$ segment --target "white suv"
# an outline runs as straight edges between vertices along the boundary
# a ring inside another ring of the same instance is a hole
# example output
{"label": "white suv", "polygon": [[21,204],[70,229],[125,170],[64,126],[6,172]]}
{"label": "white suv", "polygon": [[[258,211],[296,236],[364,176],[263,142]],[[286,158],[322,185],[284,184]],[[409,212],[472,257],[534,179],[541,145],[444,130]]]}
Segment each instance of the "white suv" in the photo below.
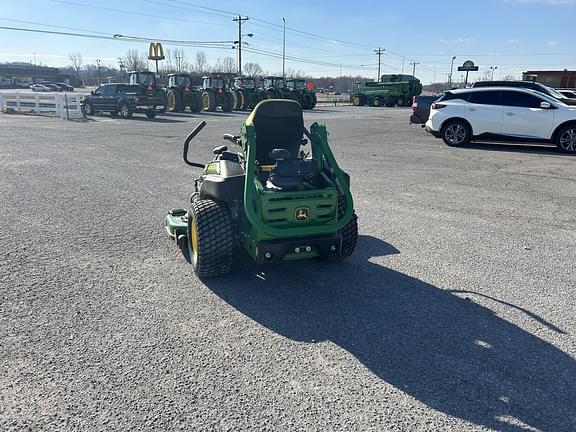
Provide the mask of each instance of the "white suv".
{"label": "white suv", "polygon": [[448,91],[432,105],[429,119],[426,124],[426,130],[436,137],[442,138],[448,146],[462,146],[475,139],[507,141],[536,141],[556,144],[560,151],[576,154],[576,106],[569,106],[547,95],[530,89],[503,87],[485,87]]}

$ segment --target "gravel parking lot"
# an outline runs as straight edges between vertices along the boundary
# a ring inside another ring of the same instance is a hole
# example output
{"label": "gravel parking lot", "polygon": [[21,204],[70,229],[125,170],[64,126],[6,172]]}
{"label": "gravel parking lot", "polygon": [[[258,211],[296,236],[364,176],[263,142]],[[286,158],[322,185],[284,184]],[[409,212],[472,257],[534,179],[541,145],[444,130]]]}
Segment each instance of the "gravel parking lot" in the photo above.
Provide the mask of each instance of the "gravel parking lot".
{"label": "gravel parking lot", "polygon": [[225,132],[237,133],[246,114],[165,115],[151,121],[138,114],[131,122],[98,115],[85,122],[68,122],[52,118],[0,114],[0,304],[0,430],[92,431],[129,430],[412,431],[576,431],[576,259],[576,158],[558,154],[553,147],[479,144],[456,150],[425,134],[419,126],[408,124],[409,110],[360,107],[321,107],[305,114],[305,122],[326,121],[336,158],[351,176],[361,235],[355,255],[340,265],[311,262],[257,268],[242,258],[231,276],[201,282],[164,230],[163,219],[169,208],[186,206],[196,172],[181,161],[183,136],[202,118],[209,123],[194,143],[197,161],[207,161]]}

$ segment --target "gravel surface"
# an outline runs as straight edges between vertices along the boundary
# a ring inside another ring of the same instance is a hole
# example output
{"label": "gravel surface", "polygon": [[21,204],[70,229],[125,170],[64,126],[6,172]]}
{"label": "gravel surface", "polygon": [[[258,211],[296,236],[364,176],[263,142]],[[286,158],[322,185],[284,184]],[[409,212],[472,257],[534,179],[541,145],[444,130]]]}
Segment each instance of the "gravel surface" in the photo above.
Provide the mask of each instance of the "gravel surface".
{"label": "gravel surface", "polygon": [[342,107],[317,109],[305,115],[305,122],[326,121],[337,160],[350,173],[361,235],[355,254],[342,264],[293,263],[257,268],[241,255],[232,276],[200,282],[174,243],[164,234],[163,217],[169,208],[186,206],[196,172],[181,161],[182,138],[202,117],[209,124],[194,143],[196,160],[207,161],[224,132],[237,133],[246,114],[165,115],[151,122],[138,114],[131,122],[97,115],[86,122],[68,122],[52,118],[0,114],[0,430],[92,431],[167,430],[372,431],[576,431],[576,259],[576,157],[562,156],[549,147],[482,144],[453,150],[408,122],[410,110]]}

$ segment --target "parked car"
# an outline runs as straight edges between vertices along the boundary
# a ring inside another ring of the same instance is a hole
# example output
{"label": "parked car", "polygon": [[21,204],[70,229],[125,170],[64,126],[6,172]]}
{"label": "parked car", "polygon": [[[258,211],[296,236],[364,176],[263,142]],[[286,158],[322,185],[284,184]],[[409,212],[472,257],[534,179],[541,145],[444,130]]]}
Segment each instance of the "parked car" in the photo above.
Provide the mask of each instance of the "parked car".
{"label": "parked car", "polygon": [[472,86],[473,88],[486,87],[507,87],[526,88],[541,92],[561,101],[568,105],[576,105],[576,99],[574,99],[567,97],[555,89],[537,82],[527,81],[477,81]]}
{"label": "parked car", "polygon": [[410,124],[425,124],[429,117],[431,104],[437,100],[441,96],[437,95],[435,96],[414,96],[412,102],[412,113],[410,117]]}
{"label": "parked car", "polygon": [[556,90],[565,96],[565,97],[570,98],[576,99],[576,89],[558,89]]}
{"label": "parked car", "polygon": [[32,84],[31,86],[30,84],[30,89],[35,92],[49,92],[54,91],[53,88],[49,87],[45,85],[39,84]]}
{"label": "parked car", "polygon": [[143,113],[149,118],[154,118],[156,115],[156,106],[163,103],[162,96],[149,95],[142,86],[138,85],[122,84],[106,84],[99,87],[84,98],[82,106],[84,111],[87,115],[91,115],[101,112],[108,112],[113,116],[119,115],[124,118],[131,118],[134,113]]}
{"label": "parked car", "polygon": [[533,141],[557,144],[559,151],[576,154],[576,107],[567,105],[543,93],[523,88],[499,87],[483,87],[449,91],[432,104],[430,116],[426,124],[426,130],[437,138],[442,138],[448,146],[462,146],[473,140],[525,141]]}

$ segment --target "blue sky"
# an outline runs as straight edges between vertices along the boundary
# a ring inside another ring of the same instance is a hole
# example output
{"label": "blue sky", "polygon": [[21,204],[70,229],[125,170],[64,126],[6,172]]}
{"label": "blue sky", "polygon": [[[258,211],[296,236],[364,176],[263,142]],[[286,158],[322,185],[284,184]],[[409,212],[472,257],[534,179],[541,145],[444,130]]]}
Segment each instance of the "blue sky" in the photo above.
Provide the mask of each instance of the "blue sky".
{"label": "blue sky", "polygon": [[[457,1],[381,1],[353,2],[341,0],[315,1],[294,0],[287,2],[224,0],[213,2],[206,0],[2,0],[0,4],[0,26],[32,28],[45,30],[130,35],[156,38],[203,41],[232,41],[237,39],[238,26],[231,20],[235,12],[252,18],[243,25],[243,33],[254,33],[254,38],[244,38],[249,44],[243,51],[243,63],[251,61],[260,63],[266,72],[275,73],[282,70],[281,59],[268,53],[282,53],[282,18],[286,19],[286,54],[295,58],[287,60],[286,67],[301,71],[312,76],[338,75],[342,64],[342,75],[354,74],[375,77],[377,73],[377,57],[372,51],[378,47],[384,48],[382,73],[396,73],[413,71],[410,62],[417,62],[416,75],[425,81],[446,79],[452,56],[457,56],[454,67],[471,58],[480,68],[479,75],[497,65],[495,78],[510,74],[517,76],[526,69],[576,69],[576,38],[574,31],[576,20],[576,0],[486,0],[477,2]],[[68,64],[68,53],[81,51],[86,64],[101,58],[103,64],[115,65],[128,49],[147,50],[146,44],[114,40],[101,40],[0,30],[0,61],[32,61],[55,66]],[[203,48],[212,64],[219,58],[237,56],[227,43],[226,49]],[[194,58],[198,48],[165,45],[165,48],[183,48],[188,58]],[[455,81],[461,77],[454,71]]]}

